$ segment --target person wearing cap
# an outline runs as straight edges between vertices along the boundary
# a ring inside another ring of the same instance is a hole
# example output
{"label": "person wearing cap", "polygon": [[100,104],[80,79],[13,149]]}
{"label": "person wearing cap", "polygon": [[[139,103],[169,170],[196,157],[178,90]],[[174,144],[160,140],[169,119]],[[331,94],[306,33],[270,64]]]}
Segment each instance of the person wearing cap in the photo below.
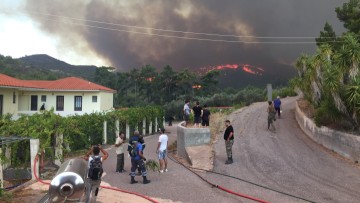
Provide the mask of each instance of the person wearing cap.
{"label": "person wearing cap", "polygon": [[163,128],[159,130],[161,134],[159,137],[156,153],[158,154],[159,161],[160,167],[160,173],[167,172],[168,172],[167,165],[167,153],[168,141],[168,137],[165,133],[165,129]]}
{"label": "person wearing cap", "polygon": [[226,129],[224,133],[224,137],[226,149],[227,156],[228,158],[225,163],[226,164],[231,164],[233,163],[232,154],[232,148],[234,141],[234,131],[232,125],[231,125],[229,120],[226,120],[225,123]]}
{"label": "person wearing cap", "polygon": [[281,110],[280,111],[281,107],[281,103],[280,96],[277,96],[277,97],[273,102],[275,110],[275,112],[279,113],[278,114],[279,119],[280,118]]}

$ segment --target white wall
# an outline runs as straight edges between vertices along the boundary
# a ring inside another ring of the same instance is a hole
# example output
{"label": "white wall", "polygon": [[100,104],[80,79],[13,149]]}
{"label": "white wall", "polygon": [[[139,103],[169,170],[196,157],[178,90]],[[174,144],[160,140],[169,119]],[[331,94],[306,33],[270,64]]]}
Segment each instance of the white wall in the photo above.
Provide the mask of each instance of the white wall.
{"label": "white wall", "polygon": [[[101,92],[100,95],[100,110],[102,111],[106,111],[112,108],[113,108],[113,93],[107,92]],[[98,99],[99,101],[99,98]]]}
{"label": "white wall", "polygon": [[[12,104],[12,95],[14,90],[9,90],[0,88],[0,94],[4,95],[4,109],[3,113],[10,113],[14,114],[19,113],[32,114],[38,112],[42,104],[45,103],[46,110],[51,110],[49,109],[54,108],[55,112],[63,116],[78,114],[81,115],[86,113],[90,113],[109,110],[113,108],[113,93],[95,91],[93,92],[84,92],[80,91],[76,92],[57,91],[28,91],[22,90],[17,93],[16,104]],[[64,96],[64,111],[56,111],[56,96]],[[74,111],[74,96],[82,96],[82,111]],[[38,106],[37,111],[31,111],[31,95],[38,95]],[[41,102],[41,98],[42,94],[46,96],[46,102]],[[92,97],[97,95],[97,102],[92,102]],[[19,103],[19,98],[21,100]]]}
{"label": "white wall", "polygon": [[[14,114],[18,111],[19,95],[18,91],[16,89],[6,88],[1,88],[0,91],[0,95],[3,95],[3,114],[8,114],[6,113]],[[13,94],[15,92],[16,98],[15,105],[13,102]]]}

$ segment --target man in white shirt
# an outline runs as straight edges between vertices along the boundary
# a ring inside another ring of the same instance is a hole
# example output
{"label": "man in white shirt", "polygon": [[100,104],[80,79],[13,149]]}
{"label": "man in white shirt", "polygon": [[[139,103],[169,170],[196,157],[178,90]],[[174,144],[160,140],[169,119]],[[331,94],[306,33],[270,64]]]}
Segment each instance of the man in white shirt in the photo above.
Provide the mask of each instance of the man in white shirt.
{"label": "man in white shirt", "polygon": [[127,172],[124,169],[124,152],[125,134],[122,132],[120,132],[116,139],[116,141],[114,147],[116,147],[117,161],[116,168],[116,172],[120,173],[125,172]]}
{"label": "man in white shirt", "polygon": [[187,100],[186,99],[185,104],[183,110],[185,123],[185,127],[187,127],[187,123],[188,125],[191,110],[189,106],[189,101]]}
{"label": "man in white shirt", "polygon": [[158,153],[159,160],[160,166],[160,173],[166,172],[168,171],[167,166],[167,153],[168,141],[168,137],[165,133],[165,129],[163,128],[160,130],[161,134],[159,137],[159,139],[156,153]]}

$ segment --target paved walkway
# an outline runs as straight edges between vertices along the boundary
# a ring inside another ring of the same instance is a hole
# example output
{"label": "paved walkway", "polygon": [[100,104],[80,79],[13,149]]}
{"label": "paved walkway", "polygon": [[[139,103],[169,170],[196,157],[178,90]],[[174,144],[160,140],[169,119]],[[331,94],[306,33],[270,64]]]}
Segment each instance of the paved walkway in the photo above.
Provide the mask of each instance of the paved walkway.
{"label": "paved walkway", "polygon": [[[109,151],[109,158],[104,164],[104,169],[107,173],[103,178],[104,181],[114,187],[141,193],[151,197],[156,197],[164,199],[168,199],[177,202],[191,202],[195,203],[212,202],[242,202],[240,198],[235,198],[231,195],[228,195],[216,189],[212,188],[182,166],[175,163],[169,160],[169,172],[161,174],[157,172],[149,171],[148,178],[152,183],[145,185],[141,184],[142,178],[140,175],[135,178],[140,182],[136,184],[130,184],[130,178],[129,174],[130,168],[130,159],[126,156],[125,163],[125,168],[129,172],[121,174],[115,173],[116,156],[114,148]],[[144,154],[147,159],[157,160],[155,151],[156,149],[159,135],[153,135],[145,137],[146,146]],[[176,129],[177,123],[173,123],[173,126],[166,126],[166,132],[169,137],[169,143],[176,141]]]}
{"label": "paved walkway", "polygon": [[[317,202],[360,202],[360,167],[340,158],[312,141],[302,132],[295,120],[295,105],[296,97],[283,99],[283,116],[275,122],[276,134],[267,130],[267,102],[256,103],[230,114],[227,119],[231,120],[235,131],[235,141],[233,149],[234,164],[230,165],[225,165],[226,156],[224,143],[220,134],[215,146],[214,171],[230,175],[286,193],[302,198],[302,199],[295,198],[238,180],[209,173],[199,173],[204,177],[212,182],[237,192],[245,194],[271,202],[306,202],[305,199]],[[141,177],[137,176],[138,184],[130,184],[130,176],[126,173],[121,174],[115,173],[116,156],[114,148],[109,150],[110,157],[104,164],[105,174],[103,181],[111,186],[143,194],[152,197],[161,198],[160,202],[190,202],[194,203],[243,202],[254,202],[224,192],[211,187],[196,176],[181,166],[169,160],[169,173],[160,174],[157,172],[149,171],[150,184],[143,185]],[[145,155],[147,159],[157,160],[155,152],[159,135],[153,135],[145,138],[146,144]],[[125,202],[128,200],[122,200],[118,192],[110,192],[106,190],[101,190],[99,202]],[[165,126],[171,143],[176,140],[176,124],[170,127]],[[125,169],[130,171],[130,160],[126,156]]]}

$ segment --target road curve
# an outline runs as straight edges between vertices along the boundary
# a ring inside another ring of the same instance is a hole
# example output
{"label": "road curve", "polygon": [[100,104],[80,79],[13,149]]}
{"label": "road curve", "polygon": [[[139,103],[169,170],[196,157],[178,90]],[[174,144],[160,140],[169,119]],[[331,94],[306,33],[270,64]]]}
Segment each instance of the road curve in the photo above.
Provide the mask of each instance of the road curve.
{"label": "road curve", "polygon": [[225,165],[226,155],[224,142],[221,136],[215,145],[216,156],[214,170],[215,171],[230,175],[298,197],[296,198],[246,183],[238,180],[211,175],[206,175],[209,179],[218,183],[238,191],[261,198],[270,202],[306,202],[306,200],[317,202],[360,202],[360,168],[326,150],[307,137],[300,128],[295,119],[295,104],[297,97],[282,99],[283,114],[281,118],[276,120],[275,125],[276,129],[276,133],[267,130],[267,102],[256,103],[235,112],[229,116],[235,131],[235,142],[233,148],[233,155],[234,163],[231,165]]}
{"label": "road curve", "polygon": [[[308,138],[299,127],[295,119],[295,102],[297,97],[282,99],[283,107],[283,114],[281,119],[277,119],[275,126],[278,132],[274,133],[267,130],[267,102],[256,103],[232,113],[227,119],[231,120],[235,131],[235,141],[233,149],[234,164],[225,165],[226,156],[224,142],[221,134],[214,146],[215,154],[214,171],[229,175],[279,191],[277,192],[239,180],[210,173],[198,173],[208,180],[216,184],[237,192],[271,202],[306,202],[306,200],[317,202],[360,202],[360,168],[351,164],[347,161],[334,155]],[[103,181],[112,186],[158,198],[175,202],[208,203],[215,203],[224,202],[228,203],[243,202],[253,202],[253,201],[232,195],[211,187],[196,176],[176,163],[169,161],[169,173],[160,174],[156,172],[149,171],[150,184],[144,185],[140,183],[133,185],[129,184],[130,178],[128,173],[119,174],[115,172],[116,156],[113,147],[109,151],[110,157],[104,164],[105,174]],[[158,135],[153,135],[145,138],[146,144],[145,157],[156,160],[156,150]],[[165,127],[171,143],[176,140],[176,124],[170,127]],[[130,171],[130,160],[126,156],[125,169]],[[138,175],[137,179],[142,180]],[[280,192],[290,195],[281,194]],[[118,202],[122,202],[120,198]]]}

